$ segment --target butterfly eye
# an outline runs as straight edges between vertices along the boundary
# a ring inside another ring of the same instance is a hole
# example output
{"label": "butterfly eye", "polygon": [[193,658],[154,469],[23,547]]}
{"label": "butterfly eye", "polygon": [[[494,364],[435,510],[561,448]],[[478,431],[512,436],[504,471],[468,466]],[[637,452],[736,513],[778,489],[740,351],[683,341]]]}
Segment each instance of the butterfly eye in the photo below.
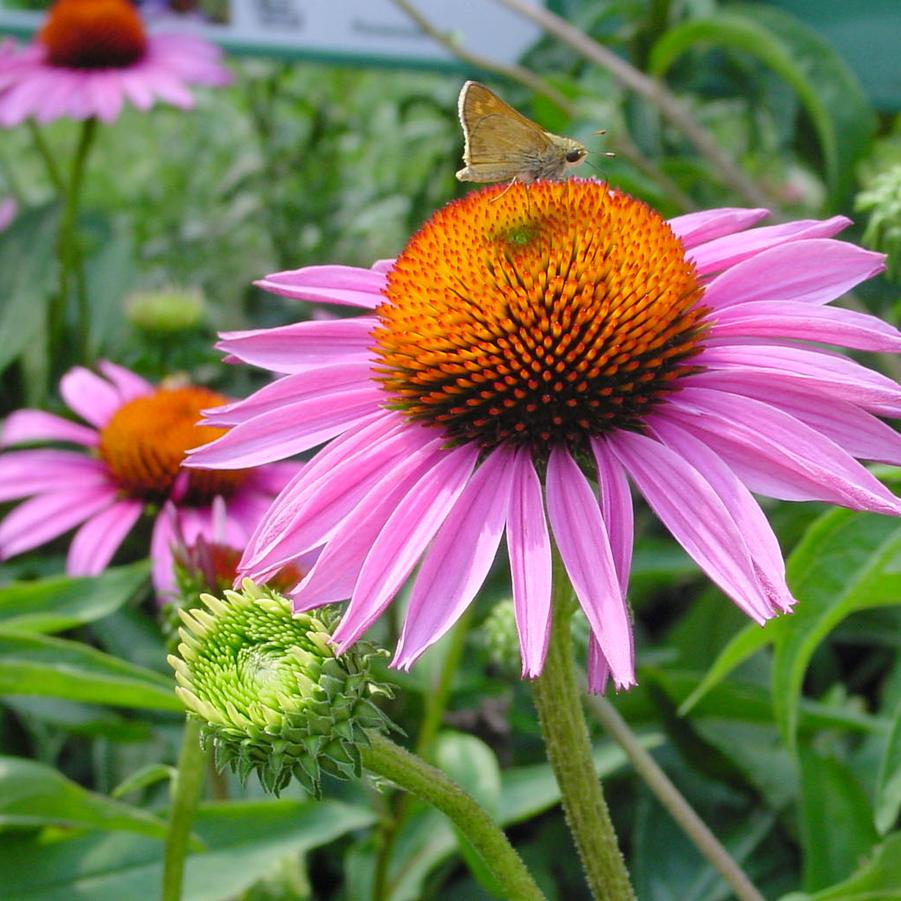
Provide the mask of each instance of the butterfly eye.
{"label": "butterfly eye", "polygon": [[565,157],[565,160],[570,163],[575,163],[580,161],[584,155],[584,151],[580,149],[575,149],[568,152]]}

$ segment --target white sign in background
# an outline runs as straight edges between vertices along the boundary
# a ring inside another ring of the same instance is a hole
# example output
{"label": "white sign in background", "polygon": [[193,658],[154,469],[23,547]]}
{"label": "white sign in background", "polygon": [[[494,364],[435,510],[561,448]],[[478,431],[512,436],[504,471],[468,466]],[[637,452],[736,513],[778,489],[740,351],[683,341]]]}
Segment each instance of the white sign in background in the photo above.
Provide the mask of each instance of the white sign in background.
{"label": "white sign in background", "polygon": [[[184,30],[203,35],[230,50],[326,58],[337,60],[436,65],[453,63],[453,55],[427,35],[390,0],[153,0],[138,3],[153,31]],[[422,14],[441,31],[451,33],[464,49],[503,62],[515,62],[540,35],[536,26],[491,0],[413,0]],[[24,35],[39,26],[44,14],[20,8],[29,0],[0,0],[0,29]]]}

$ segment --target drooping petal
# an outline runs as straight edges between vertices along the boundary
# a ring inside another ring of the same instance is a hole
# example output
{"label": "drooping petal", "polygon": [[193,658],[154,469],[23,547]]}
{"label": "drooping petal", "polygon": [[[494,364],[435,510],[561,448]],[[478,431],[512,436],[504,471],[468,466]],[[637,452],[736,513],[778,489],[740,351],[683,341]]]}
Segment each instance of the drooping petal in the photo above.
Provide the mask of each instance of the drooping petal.
{"label": "drooping petal", "polygon": [[818,390],[825,396],[849,402],[879,415],[901,416],[901,387],[891,379],[846,357],[800,347],[750,344],[707,347],[695,358],[697,362],[713,370],[735,374],[758,384],[762,379],[769,383],[772,396],[777,397],[782,386],[786,385]]}
{"label": "drooping petal", "polygon": [[817,307],[801,302],[773,300],[748,302],[718,310],[710,333],[713,338],[734,337],[769,337],[777,339],[791,338],[818,342],[868,351],[898,353],[901,349],[901,332],[878,318],[851,310],[833,307]]}
{"label": "drooping petal", "polygon": [[653,418],[653,430],[665,445],[693,464],[698,469],[726,506],[744,537],[764,594],[772,602],[774,610],[789,611],[795,602],[785,581],[785,565],[778,541],[765,515],[751,493],[720,457],[701,441],[661,413]]}
{"label": "drooping petal", "polygon": [[856,509],[895,515],[901,514],[901,502],[867,470],[833,441],[778,408],[750,398],[704,388],[688,387],[679,392],[667,405],[667,417],[676,419],[720,455],[752,491],[790,500],[822,500]]}
{"label": "drooping petal", "polygon": [[772,248],[789,243],[808,244],[819,238],[828,238],[850,225],[850,219],[843,216],[836,216],[826,220],[799,220],[772,226],[750,229],[719,238],[693,248],[687,253],[687,257],[694,261],[700,274],[707,274],[735,266],[745,260],[762,254]]}
{"label": "drooping petal", "polygon": [[550,538],[545,514],[540,481],[528,451],[521,449],[515,453],[513,460],[513,479],[507,524],[507,541],[511,573],[515,616],[519,639],[523,677],[536,678],[542,671],[547,650],[551,625],[552,561]]}
{"label": "drooping petal", "polygon": [[588,641],[587,667],[586,665],[588,690],[592,694],[604,694],[610,674],[610,668],[599,643],[594,635],[590,633]]}
{"label": "drooping petal", "polygon": [[675,538],[706,573],[755,621],[762,623],[773,614],[767,598],[763,595],[743,536],[730,512],[708,482],[690,462],[650,437],[620,430],[608,438],[609,447],[622,463],[651,508]]}
{"label": "drooping petal", "polygon": [[273,273],[253,284],[271,293],[289,298],[373,309],[384,300],[382,293],[386,283],[385,273],[349,266],[333,265],[303,267],[297,270]]}
{"label": "drooping petal", "polygon": [[100,461],[76,452],[52,449],[42,449],[10,452],[0,455],[0,502],[18,499],[41,493],[70,490],[75,486],[88,489],[110,485],[111,479],[105,465]]}
{"label": "drooping petal", "polygon": [[622,593],[626,596],[631,567],[634,533],[634,516],[632,500],[626,475],[620,463],[610,451],[605,442],[592,437],[591,445],[596,465],[601,498],[601,510],[610,541],[611,551]]}
{"label": "drooping petal", "polygon": [[769,210],[761,208],[754,209],[736,208],[720,208],[711,210],[688,213],[668,220],[668,224],[676,236],[680,238],[685,248],[691,248],[706,242],[747,229],[769,214]]}
{"label": "drooping petal", "polygon": [[260,330],[221,333],[217,348],[249,364],[280,373],[296,373],[342,361],[361,361],[370,359],[373,341],[371,332],[377,321],[374,317],[359,317],[320,321],[304,321],[284,326]]}
{"label": "drooping petal", "polygon": [[172,507],[168,506],[163,508],[157,516],[152,530],[150,552],[152,581],[158,597],[164,599],[175,592],[176,586],[172,548],[176,538],[174,526],[174,511]]}
{"label": "drooping petal", "polygon": [[486,457],[468,483],[437,533],[424,559],[414,583],[404,624],[393,663],[398,668],[409,668],[424,651],[443,636],[470,604],[487,576],[495,557],[504,530],[510,498],[513,471],[511,451],[500,447]]}
{"label": "drooping petal", "polygon": [[364,562],[348,608],[333,636],[339,652],[353,642],[378,616],[398,591],[454,505],[468,482],[478,456],[478,449],[469,444],[445,452],[440,460],[422,477],[399,503],[374,542]]}
{"label": "drooping petal", "polygon": [[442,456],[442,439],[438,438],[416,451],[398,459],[393,468],[385,473],[382,482],[374,485],[358,506],[341,524],[298,587],[290,593],[297,611],[309,609],[327,603],[350,598],[369,550],[398,504]]}
{"label": "drooping petal", "polygon": [[835,442],[854,457],[901,466],[901,435],[884,422],[853,404],[824,395],[813,387],[791,384],[780,384],[778,392],[774,392],[771,382],[764,377],[753,379],[744,374],[725,371],[708,371],[692,375],[691,385],[742,395],[773,405],[815,429]]}
{"label": "drooping petal", "polygon": [[66,570],[72,576],[89,576],[98,574],[104,570],[128,533],[140,517],[143,507],[141,502],[133,500],[118,501],[85,522],[75,534],[69,548]]}
{"label": "drooping petal", "polygon": [[10,414],[4,422],[0,442],[0,447],[33,442],[54,441],[70,442],[90,447],[96,446],[99,440],[98,431],[40,410],[22,409]]}
{"label": "drooping petal", "polygon": [[22,503],[6,515],[0,523],[0,559],[5,559],[41,545],[66,532],[110,506],[116,499],[115,488],[104,486],[99,488],[69,490],[39,495]]}
{"label": "drooping petal", "polygon": [[100,370],[115,386],[118,390],[122,403],[153,392],[154,388],[150,383],[135,373],[108,360],[102,360],[97,364]]}
{"label": "drooping petal", "polygon": [[576,595],[609,664],[615,684],[622,689],[634,683],[633,641],[628,612],[621,592],[607,532],[598,501],[580,469],[567,450],[556,447],[550,453],[546,475],[547,510],[552,530],[562,559]]}
{"label": "drooping petal", "polygon": [[822,239],[815,239],[790,243],[767,250],[730,268],[712,280],[705,289],[703,303],[718,310],[728,306],[755,301],[785,300],[814,305],[821,305],[836,299],[861,282],[884,270],[884,256],[841,241]]}

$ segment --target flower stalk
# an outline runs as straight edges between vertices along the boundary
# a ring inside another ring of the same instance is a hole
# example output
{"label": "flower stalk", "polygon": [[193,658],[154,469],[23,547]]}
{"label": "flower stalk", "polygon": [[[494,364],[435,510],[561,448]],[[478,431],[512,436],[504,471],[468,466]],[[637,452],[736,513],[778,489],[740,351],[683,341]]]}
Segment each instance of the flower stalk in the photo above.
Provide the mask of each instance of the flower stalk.
{"label": "flower stalk", "polygon": [[572,588],[559,552],[555,550],[553,572],[553,615],[550,639],[543,673],[533,682],[533,694],[548,758],[560,788],[564,813],[575,842],[592,895],[599,901],[632,901],[635,897],[595,767],[588,731],[581,705],[581,696],[576,682],[570,626],[574,608]]}
{"label": "flower stalk", "polygon": [[194,817],[204,782],[208,755],[201,745],[202,723],[196,718],[189,715],[186,719],[178,763],[168,829],[165,843],[163,877],[161,896],[162,901],[178,901],[181,897],[185,863]]}

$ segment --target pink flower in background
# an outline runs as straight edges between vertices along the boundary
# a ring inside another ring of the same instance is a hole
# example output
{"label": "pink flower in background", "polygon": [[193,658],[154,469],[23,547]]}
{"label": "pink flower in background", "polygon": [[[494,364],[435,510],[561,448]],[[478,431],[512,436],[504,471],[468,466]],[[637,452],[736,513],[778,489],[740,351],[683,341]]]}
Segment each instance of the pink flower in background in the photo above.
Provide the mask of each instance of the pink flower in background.
{"label": "pink flower in background", "polygon": [[326,265],[271,275],[258,284],[281,296],[363,310],[360,316],[223,335],[220,347],[232,357],[271,370],[280,377],[248,398],[208,413],[206,423],[231,430],[191,455],[190,465],[238,469],[270,463],[325,444],[268,511],[243,555],[242,570],[258,577],[294,557],[320,547],[319,560],[291,591],[297,609],[350,599],[335,639],[340,650],[355,641],[382,613],[418,565],[394,665],[407,668],[458,619],[485,579],[505,535],[525,677],[542,671],[550,628],[553,539],[591,629],[589,679],[592,690],[634,683],[633,641],[626,599],[633,540],[632,484],[701,569],[758,624],[793,605],[779,544],[752,492],[789,500],[818,500],[897,516],[901,504],[857,459],[901,463],[901,437],[877,417],[901,415],[901,390],[894,381],[820,344],[888,353],[901,350],[901,333],[872,316],[826,305],[883,268],[883,257],[831,238],[849,223],[842,217],[752,229],[765,210],[717,209],[665,221],[643,204],[596,181],[569,181],[479,190],[441,210],[413,237],[399,258],[364,269]]}
{"label": "pink flower in background", "polygon": [[106,122],[117,119],[126,100],[139,109],[148,110],[158,99],[184,109],[194,106],[189,84],[220,86],[231,82],[230,72],[222,65],[220,49],[200,38],[182,34],[147,34],[138,12],[128,0],[56,0],[33,44],[16,51],[6,44],[0,51],[0,125],[11,128],[31,116],[42,124],[59,118],[86,119],[94,117]]}
{"label": "pink flower in background", "polygon": [[0,200],[0,231],[5,230],[11,223],[17,212],[17,205],[15,200],[11,197]]}
{"label": "pink flower in background", "polygon": [[[181,533],[194,543],[199,536],[240,549],[274,497],[300,469],[297,464],[278,464],[243,472],[186,471],[182,466],[186,449],[223,434],[223,430],[195,425],[203,407],[224,402],[225,397],[198,386],[155,387],[128,370],[106,361],[99,365],[104,377],[78,366],[61,379],[60,391],[69,408],[89,424],[85,426],[39,410],[22,409],[6,418],[0,437],[1,446],[54,442],[75,445],[77,449],[52,448],[5,450],[0,456],[0,502],[25,499],[0,521],[0,560],[37,547],[77,527],[68,552],[66,571],[72,575],[94,575],[107,567],[118,548],[144,513],[155,516],[151,545],[154,585],[162,597],[175,588],[171,550],[176,530],[170,508],[177,508]],[[213,515],[217,497],[220,507],[226,514]]]}

